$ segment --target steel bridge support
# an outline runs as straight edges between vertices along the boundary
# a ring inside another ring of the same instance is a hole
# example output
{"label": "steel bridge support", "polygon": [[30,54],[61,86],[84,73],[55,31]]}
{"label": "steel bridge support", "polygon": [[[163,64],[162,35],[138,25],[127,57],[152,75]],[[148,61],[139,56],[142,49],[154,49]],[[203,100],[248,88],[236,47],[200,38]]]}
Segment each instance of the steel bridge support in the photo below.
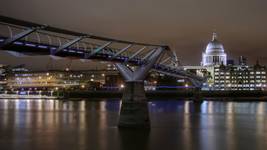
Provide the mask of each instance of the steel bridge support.
{"label": "steel bridge support", "polygon": [[92,52],[88,54],[86,53],[84,57],[86,58],[84,59],[87,59],[91,57],[99,52],[109,45],[112,44],[112,41],[105,43],[104,45],[100,46],[92,51],[90,51]]}
{"label": "steel bridge support", "polygon": [[115,58],[127,50],[131,47],[132,47],[132,44],[129,44],[129,45],[124,48],[123,48],[118,52],[113,55],[110,59],[111,60]]}
{"label": "steel bridge support", "polygon": [[127,61],[130,61],[131,60],[144,50],[146,47],[145,45],[144,47],[140,49],[135,53],[131,56],[130,57]]}
{"label": "steel bridge support", "polygon": [[79,36],[81,37],[76,37],[78,38],[74,39],[71,41],[61,46],[54,50],[51,50],[51,54],[54,55],[55,55],[62,51],[63,50],[68,48],[78,42],[85,38],[87,38],[87,36]]}
{"label": "steel bridge support", "polygon": [[125,80],[125,88],[123,93],[122,102],[122,103],[118,125],[121,129],[122,127],[127,128],[150,128],[150,123],[148,106],[147,99],[145,95],[144,84],[144,80],[149,71],[153,66],[156,62],[162,53],[167,47],[159,47],[159,48],[155,50],[155,51],[148,59],[147,63],[141,65],[140,67],[133,71],[126,66],[126,65],[119,63],[115,64],[120,73],[123,77]]}
{"label": "steel bridge support", "polygon": [[46,25],[38,27],[33,27],[26,30],[20,33],[19,33],[12,37],[12,36],[4,41],[4,43],[0,45],[0,48],[5,48],[15,42],[27,36],[36,31],[40,29],[43,29],[47,27]]}

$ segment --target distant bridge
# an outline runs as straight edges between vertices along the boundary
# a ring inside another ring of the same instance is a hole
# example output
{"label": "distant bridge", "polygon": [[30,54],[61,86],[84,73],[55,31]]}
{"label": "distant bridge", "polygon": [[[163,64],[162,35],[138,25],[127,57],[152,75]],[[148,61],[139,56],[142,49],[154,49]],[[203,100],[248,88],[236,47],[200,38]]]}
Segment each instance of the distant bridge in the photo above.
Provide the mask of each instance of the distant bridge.
{"label": "distant bridge", "polygon": [[[76,32],[49,26],[50,25],[39,24],[2,16],[0,16],[0,49],[3,50],[13,51],[29,55],[52,55],[62,57],[68,57],[80,59],[95,59],[115,62],[118,69],[126,80],[143,80],[148,71],[152,69],[157,72],[171,76],[185,78],[191,81],[195,87],[201,87],[205,79],[202,77],[197,76],[184,70],[183,68],[178,66],[178,60],[175,52],[170,50],[169,46],[161,45],[157,45],[120,40],[83,33]],[[128,68],[127,64],[138,66],[140,66],[138,71],[134,71]]]}

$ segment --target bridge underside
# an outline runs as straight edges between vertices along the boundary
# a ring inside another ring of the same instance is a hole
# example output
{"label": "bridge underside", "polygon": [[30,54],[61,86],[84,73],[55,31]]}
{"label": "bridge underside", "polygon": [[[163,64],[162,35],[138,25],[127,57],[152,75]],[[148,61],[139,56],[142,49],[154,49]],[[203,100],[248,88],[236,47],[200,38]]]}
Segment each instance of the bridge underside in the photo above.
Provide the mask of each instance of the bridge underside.
{"label": "bridge underside", "polygon": [[[60,57],[64,57],[80,59],[95,59],[115,62],[118,70],[125,79],[125,85],[126,85],[122,99],[122,104],[119,122],[119,127],[149,127],[150,125],[148,109],[144,88],[144,80],[146,76],[151,69],[158,72],[172,76],[186,78],[192,81],[196,87],[200,87],[204,80],[201,78],[183,70],[184,69],[178,67],[176,54],[170,50],[168,46],[139,43],[101,37],[88,34],[80,33],[38,24],[0,16],[0,34],[0,49],[3,50],[13,51],[29,55],[54,55]],[[135,65],[135,70],[130,69],[127,64]],[[57,40],[56,44],[52,39]]]}

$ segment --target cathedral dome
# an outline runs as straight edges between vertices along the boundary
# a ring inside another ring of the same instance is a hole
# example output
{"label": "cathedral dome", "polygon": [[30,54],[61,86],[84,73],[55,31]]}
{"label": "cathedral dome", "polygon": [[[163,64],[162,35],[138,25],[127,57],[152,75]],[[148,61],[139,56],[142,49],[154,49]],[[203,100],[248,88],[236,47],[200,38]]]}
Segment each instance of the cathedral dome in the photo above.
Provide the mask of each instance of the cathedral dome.
{"label": "cathedral dome", "polygon": [[205,51],[207,55],[208,54],[212,54],[212,55],[216,54],[220,54],[224,53],[224,48],[222,44],[217,40],[217,35],[218,34],[214,33],[213,32],[212,41],[209,42],[207,46]]}
{"label": "cathedral dome", "polygon": [[217,34],[213,32],[212,41],[209,42],[204,53],[202,53],[202,60],[201,65],[204,66],[210,66],[219,65],[223,63],[225,66],[227,61],[227,56],[225,52],[224,53],[224,48],[222,44],[217,40]]}

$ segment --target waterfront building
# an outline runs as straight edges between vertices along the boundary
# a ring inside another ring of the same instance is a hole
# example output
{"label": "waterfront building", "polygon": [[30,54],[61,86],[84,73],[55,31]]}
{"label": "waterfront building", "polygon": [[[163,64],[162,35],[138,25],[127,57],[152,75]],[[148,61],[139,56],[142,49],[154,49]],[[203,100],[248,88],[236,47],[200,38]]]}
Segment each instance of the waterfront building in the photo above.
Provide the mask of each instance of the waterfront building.
{"label": "waterfront building", "polygon": [[124,87],[124,83],[123,80],[119,74],[109,74],[105,76],[105,83],[103,87],[104,89],[109,90],[116,90],[120,88],[123,88]]}
{"label": "waterfront building", "polygon": [[58,90],[62,89],[67,90],[73,90],[77,89],[82,90],[95,90],[98,88],[100,88],[105,85],[105,77],[109,75],[118,75],[118,72],[114,71],[101,70],[79,71],[63,71],[56,70],[52,71],[25,71],[19,72],[17,71],[10,74],[7,78],[7,87],[12,90],[54,90],[52,89]]}
{"label": "waterfront building", "polygon": [[210,89],[217,90],[266,90],[266,71],[267,73],[266,67],[261,65],[257,62],[254,66],[248,66],[243,63],[240,63],[243,65],[227,65],[227,66],[223,64],[215,66],[214,69],[214,86]]}
{"label": "waterfront building", "polygon": [[210,89],[214,84],[214,67],[221,64],[227,65],[227,55],[225,52],[224,47],[222,43],[218,41],[217,34],[213,32],[212,39],[207,45],[205,50],[202,54],[202,58],[201,65],[199,66],[184,66],[184,69],[189,71],[197,75],[207,77],[207,82],[203,84],[203,89]]}
{"label": "waterfront building", "polygon": [[[207,82],[203,84],[203,89],[207,89],[209,87],[207,86],[212,86],[214,82],[213,78],[214,76],[214,66],[184,66],[184,70],[188,71],[194,74],[202,77],[206,77],[207,78]],[[188,83],[189,82],[185,83],[188,84]]]}
{"label": "waterfront building", "polygon": [[237,65],[247,65],[247,58],[243,57],[245,56],[240,56],[239,58],[239,62],[238,60],[239,64]]}
{"label": "waterfront building", "polygon": [[7,81],[6,77],[7,73],[6,74],[7,69],[6,71],[6,66],[1,64],[0,65],[0,91],[4,89],[6,85]]}
{"label": "waterfront building", "polygon": [[239,56],[237,65],[236,63],[235,65],[234,60],[227,60],[227,55],[224,49],[223,44],[218,41],[216,33],[213,33],[212,39],[206,47],[205,51],[202,56],[201,66],[184,66],[184,69],[189,71],[195,74],[200,76],[204,76],[208,77],[207,82],[203,84],[202,90],[266,90],[267,83],[266,82],[266,67],[261,65],[257,62],[254,66],[249,66],[247,63],[247,58],[243,56]]}

